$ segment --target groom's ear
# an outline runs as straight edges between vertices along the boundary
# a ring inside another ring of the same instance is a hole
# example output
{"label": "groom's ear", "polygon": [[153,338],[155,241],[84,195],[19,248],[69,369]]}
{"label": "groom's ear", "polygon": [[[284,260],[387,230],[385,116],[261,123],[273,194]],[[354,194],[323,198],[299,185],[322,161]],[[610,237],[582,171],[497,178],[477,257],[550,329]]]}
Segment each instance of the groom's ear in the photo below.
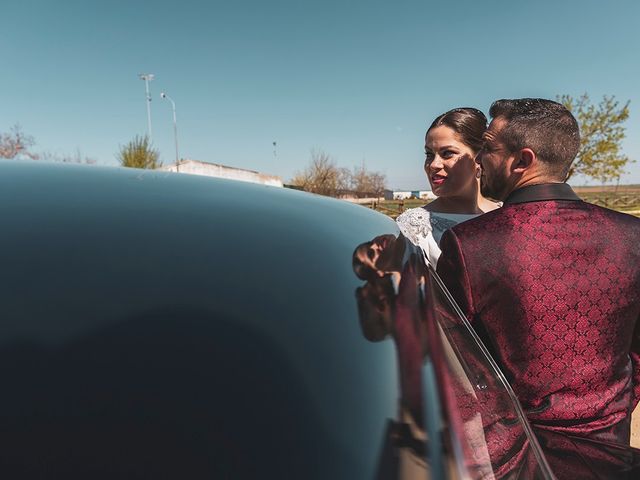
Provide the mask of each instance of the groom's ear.
{"label": "groom's ear", "polygon": [[514,173],[518,173],[522,174],[527,170],[534,164],[537,159],[535,152],[529,148],[522,148],[518,153],[515,160],[512,165],[512,170]]}

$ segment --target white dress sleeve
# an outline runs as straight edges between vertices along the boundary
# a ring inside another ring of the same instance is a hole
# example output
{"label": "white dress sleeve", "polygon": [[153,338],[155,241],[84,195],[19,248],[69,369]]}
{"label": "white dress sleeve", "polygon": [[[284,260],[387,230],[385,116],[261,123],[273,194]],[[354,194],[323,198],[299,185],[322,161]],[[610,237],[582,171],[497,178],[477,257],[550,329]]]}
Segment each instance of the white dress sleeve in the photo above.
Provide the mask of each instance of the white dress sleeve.
{"label": "white dress sleeve", "polygon": [[402,234],[414,245],[420,248],[424,253],[428,262],[435,268],[441,251],[437,243],[434,238],[430,218],[430,213],[422,207],[407,210],[397,217],[396,222]]}

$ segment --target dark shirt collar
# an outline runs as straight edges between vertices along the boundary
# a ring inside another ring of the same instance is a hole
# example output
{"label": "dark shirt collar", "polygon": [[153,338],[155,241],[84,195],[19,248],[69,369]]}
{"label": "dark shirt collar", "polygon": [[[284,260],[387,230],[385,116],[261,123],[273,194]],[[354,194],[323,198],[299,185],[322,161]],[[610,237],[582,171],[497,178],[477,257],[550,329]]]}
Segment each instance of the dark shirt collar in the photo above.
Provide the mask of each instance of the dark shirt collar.
{"label": "dark shirt collar", "polygon": [[569,185],[565,183],[546,183],[527,186],[523,187],[512,192],[503,203],[505,204],[522,203],[529,202],[555,200],[560,200],[579,201],[581,200],[575,193]]}

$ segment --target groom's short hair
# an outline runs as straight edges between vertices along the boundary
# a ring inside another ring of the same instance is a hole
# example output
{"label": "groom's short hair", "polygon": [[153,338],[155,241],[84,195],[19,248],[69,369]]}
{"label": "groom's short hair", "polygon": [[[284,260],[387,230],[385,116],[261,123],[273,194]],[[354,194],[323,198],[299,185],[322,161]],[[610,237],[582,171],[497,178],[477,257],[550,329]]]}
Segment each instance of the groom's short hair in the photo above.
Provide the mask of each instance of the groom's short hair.
{"label": "groom's short hair", "polygon": [[506,120],[506,124],[499,134],[499,138],[512,153],[523,148],[531,148],[546,166],[549,173],[564,180],[569,172],[570,167],[578,152],[580,145],[580,136],[578,123],[569,110],[561,104],[550,100],[535,98],[525,98],[521,99],[503,99],[495,101],[490,108],[490,114],[492,118],[502,118]]}

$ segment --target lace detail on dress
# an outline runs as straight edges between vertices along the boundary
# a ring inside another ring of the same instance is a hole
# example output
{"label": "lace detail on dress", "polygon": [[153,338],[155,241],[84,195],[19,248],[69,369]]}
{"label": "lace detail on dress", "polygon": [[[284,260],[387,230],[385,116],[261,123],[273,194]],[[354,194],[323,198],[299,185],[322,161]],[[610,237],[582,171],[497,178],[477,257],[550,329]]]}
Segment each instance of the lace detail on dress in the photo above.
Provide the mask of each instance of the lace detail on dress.
{"label": "lace detail on dress", "polygon": [[402,234],[412,243],[417,246],[420,246],[420,240],[425,240],[432,233],[432,228],[430,218],[430,213],[422,207],[408,209],[396,218],[396,222]]}

